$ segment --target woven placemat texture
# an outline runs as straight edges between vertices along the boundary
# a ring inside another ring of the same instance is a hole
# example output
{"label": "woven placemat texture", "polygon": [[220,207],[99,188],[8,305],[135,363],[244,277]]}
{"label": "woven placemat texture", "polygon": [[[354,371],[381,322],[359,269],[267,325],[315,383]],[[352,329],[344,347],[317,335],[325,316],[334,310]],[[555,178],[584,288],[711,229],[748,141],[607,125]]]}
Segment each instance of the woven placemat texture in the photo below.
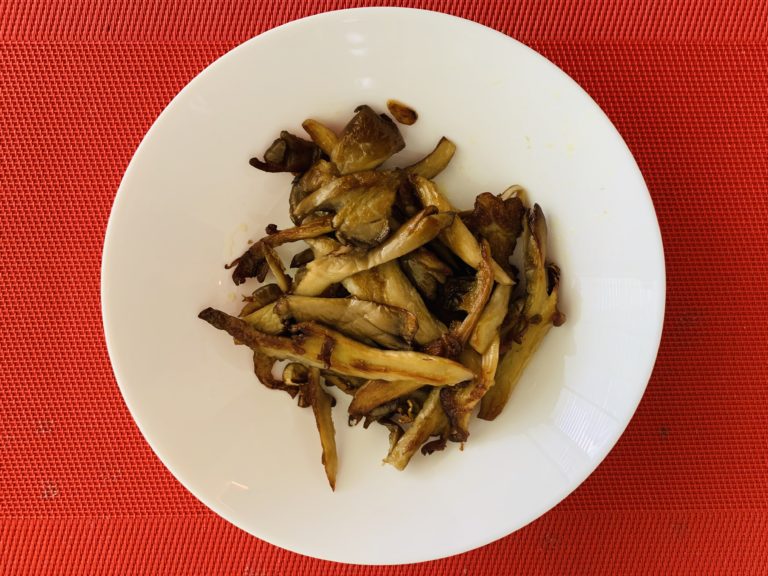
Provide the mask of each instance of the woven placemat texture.
{"label": "woven placemat texture", "polygon": [[664,238],[668,278],[667,317],[657,365],[643,401],[623,437],[598,470],[562,504],[531,525],[485,548],[437,562],[397,567],[355,567],[317,561],[275,548],[234,528],[199,504],[165,469],[141,437],[119,394],[105,349],[99,304],[99,267],[105,227],[120,178],[142,136],[167,103],[192,77],[229,49],[268,28],[317,12],[364,4],[350,1],[36,1],[0,1],[0,472],[0,574],[180,574],[262,576],[283,574],[414,575],[581,574],[768,574],[768,228],[768,3],[763,1],[515,2],[432,0],[400,3],[467,17],[511,35],[540,51],[576,79],[609,115],[635,155],[653,197]]}

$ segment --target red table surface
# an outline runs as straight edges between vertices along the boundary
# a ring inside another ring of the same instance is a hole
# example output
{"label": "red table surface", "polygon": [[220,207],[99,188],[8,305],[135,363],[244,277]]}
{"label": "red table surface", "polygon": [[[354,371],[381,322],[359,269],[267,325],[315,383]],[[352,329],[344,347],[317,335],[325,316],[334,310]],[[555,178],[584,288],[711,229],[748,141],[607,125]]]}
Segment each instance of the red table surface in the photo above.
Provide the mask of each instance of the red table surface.
{"label": "red table surface", "polygon": [[[211,2],[0,1],[0,285],[2,292],[0,343],[0,574],[229,574],[241,576],[288,574],[436,575],[555,574],[768,574],[768,331],[765,311],[768,298],[768,2],[479,2],[443,0],[403,3],[464,16],[514,36],[545,55],[576,79],[609,115],[635,155],[653,197],[664,238],[668,278],[667,315],[657,365],[643,401],[623,437],[598,470],[564,502],[531,525],[484,548],[444,560],[401,567],[360,567],[321,562],[278,549],[229,525],[193,498],[165,469],[138,432],[118,392],[105,349],[99,303],[99,265],[107,218],[120,178],[142,136],[170,99],[197,73],[232,47],[273,26],[316,12],[363,4],[355,1]],[[368,518],[349,518],[352,529],[363,529]]]}

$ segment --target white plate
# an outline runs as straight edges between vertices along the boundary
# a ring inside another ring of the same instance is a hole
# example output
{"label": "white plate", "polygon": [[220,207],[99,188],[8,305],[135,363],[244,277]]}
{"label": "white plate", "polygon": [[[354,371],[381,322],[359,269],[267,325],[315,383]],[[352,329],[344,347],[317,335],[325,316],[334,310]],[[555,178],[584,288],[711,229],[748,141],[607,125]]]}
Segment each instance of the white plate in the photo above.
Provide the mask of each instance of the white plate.
{"label": "white plate", "polygon": [[[645,390],[659,344],[665,299],[663,249],[652,203],[636,163],[615,128],[588,95],[563,72],[526,46],[475,23],[436,13],[403,9],[362,9],[329,13],[293,22],[248,41],[207,68],[172,101],[145,137],[127,170],[114,203],[105,242],[102,275],[103,319],[110,357],[124,398],[147,441],[179,481],[211,509],[241,528],[273,544],[313,557],[353,563],[383,564],[425,561],[472,549],[511,533],[555,506],[596,468],[623,432]],[[439,180],[455,205],[469,208],[475,195],[520,182],[544,208],[551,231],[552,257],[562,266],[563,307],[569,322],[550,333],[501,416],[493,423],[473,420],[470,440],[463,452],[455,445],[428,458],[417,456],[404,473],[381,464],[388,440],[384,430],[347,428],[342,407],[335,411],[341,462],[336,493],[330,492],[320,462],[320,448],[311,411],[298,409],[283,393],[268,391],[254,380],[249,351],[195,317],[206,305],[236,312],[240,295],[253,285],[235,288],[223,267],[271,222],[287,227],[287,198],[290,176],[263,174],[247,165],[284,127],[301,135],[300,122],[311,115],[339,128],[358,104],[368,103],[382,111],[387,98],[401,99],[421,113],[416,125],[402,128],[408,146],[398,159],[404,163],[426,153],[443,134],[457,142],[458,154]]]}

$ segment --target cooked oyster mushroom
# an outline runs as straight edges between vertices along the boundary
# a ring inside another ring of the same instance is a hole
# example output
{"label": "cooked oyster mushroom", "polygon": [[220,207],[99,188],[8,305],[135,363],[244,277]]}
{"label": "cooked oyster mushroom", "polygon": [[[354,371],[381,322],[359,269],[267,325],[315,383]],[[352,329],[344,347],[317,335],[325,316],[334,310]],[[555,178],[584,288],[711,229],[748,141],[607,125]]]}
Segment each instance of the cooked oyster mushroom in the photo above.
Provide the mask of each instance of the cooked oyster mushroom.
{"label": "cooked oyster mushroom", "polygon": [[469,343],[478,353],[483,354],[487,349],[493,339],[498,333],[507,313],[509,306],[509,302],[512,290],[512,286],[497,284],[486,307],[484,308],[470,339]]}
{"label": "cooked oyster mushroom", "polygon": [[331,156],[335,147],[338,142],[338,137],[335,132],[317,120],[311,119],[307,119],[301,124],[312,140],[326,155]]}
{"label": "cooked oyster mushroom", "polygon": [[274,247],[287,243],[319,236],[333,231],[332,216],[324,216],[297,227],[276,231],[251,245],[242,255],[227,266],[227,268],[235,267],[232,276],[234,283],[238,285],[243,283],[247,278],[256,277],[259,281],[263,281],[269,268],[266,258],[265,246]]}
{"label": "cooked oyster mushroom", "polygon": [[268,172],[283,172],[302,173],[309,169],[315,161],[319,159],[321,151],[314,143],[295,136],[286,131],[282,131],[279,138],[274,141],[264,154],[264,162],[255,157],[250,159],[250,164],[257,169]]}
{"label": "cooked oyster mushroom", "polygon": [[439,141],[434,150],[421,160],[405,168],[406,172],[426,178],[430,180],[434,178],[447,167],[454,155],[456,150],[455,144],[447,138],[443,137]]}
{"label": "cooked oyster mushroom", "polygon": [[335,438],[335,430],[332,417],[332,398],[322,386],[319,368],[310,367],[308,381],[305,387],[307,399],[312,408],[320,438],[322,450],[321,462],[324,466],[327,478],[332,490],[335,490],[338,459]]}
{"label": "cooked oyster mushroom", "polygon": [[296,214],[295,210],[299,203],[310,194],[322,187],[328,184],[334,179],[339,177],[339,173],[334,164],[324,159],[320,159],[306,172],[300,177],[294,180],[291,189],[289,197],[289,211],[292,222],[297,226],[301,224],[301,219]]}
{"label": "cooked oyster mushroom", "polygon": [[297,324],[293,337],[274,336],[258,330],[247,322],[212,308],[207,308],[198,316],[218,329],[225,331],[242,343],[271,357],[302,362],[311,367],[316,367],[344,375],[373,379],[392,380],[410,379],[433,385],[446,385],[473,379],[473,373],[454,361],[417,352],[382,350],[366,346],[334,331],[312,323]]}
{"label": "cooked oyster mushroom", "polygon": [[341,174],[346,174],[375,168],[380,165],[393,155],[403,149],[405,145],[404,141],[395,123],[385,114],[378,115],[366,104],[355,109],[356,114],[344,128],[330,155],[332,161],[337,167]]}
{"label": "cooked oyster mushroom", "polygon": [[416,316],[404,309],[354,298],[325,298],[290,295],[280,298],[274,308],[275,312],[283,321],[292,320],[299,322],[316,321],[335,329],[368,345],[377,345],[392,349],[406,350],[411,348],[411,343],[418,327]]}
{"label": "cooked oyster mushroom", "polygon": [[454,221],[454,214],[445,212],[439,213],[432,207],[423,210],[414,216],[380,245],[367,251],[359,250],[341,250],[314,260],[306,266],[306,273],[297,281],[294,291],[300,295],[317,295],[329,285],[343,280],[352,275],[390,261],[410,252],[428,242]]}
{"label": "cooked oyster mushroom", "polygon": [[275,301],[283,295],[283,291],[275,284],[268,284],[258,288],[249,296],[243,298],[245,304],[238,316],[244,317]]}
{"label": "cooked oyster mushroom", "polygon": [[[450,226],[440,234],[440,239],[467,264],[476,269],[482,260],[479,243],[460,218],[456,218]],[[424,206],[433,206],[442,212],[454,212],[452,206],[438,190],[433,182],[416,174],[413,179],[418,196]],[[514,284],[514,280],[493,260],[492,265],[496,282],[503,284]]]}
{"label": "cooked oyster mushroom", "polygon": [[522,314],[527,326],[517,342],[513,342],[501,361],[498,368],[496,383],[482,399],[479,417],[488,420],[493,420],[501,413],[530,358],[552,326],[559,326],[565,321],[565,317],[558,309],[559,269],[555,266],[547,263],[547,230],[545,218],[539,206],[535,205],[527,214],[523,235],[525,243],[524,266],[526,281],[526,296]]}
{"label": "cooked oyster mushroom", "polygon": [[[406,309],[416,316],[418,323],[418,328],[414,340],[421,345],[426,344],[440,337],[447,330],[430,312],[418,292],[408,280],[396,262],[389,262],[368,270],[360,272],[341,281],[343,286],[351,295],[361,299]],[[318,238],[306,241],[311,245],[316,257],[328,255],[339,248],[339,244],[330,238]]]}
{"label": "cooked oyster mushroom", "polygon": [[487,192],[476,196],[474,208],[469,214],[462,214],[461,219],[475,236],[484,238],[489,242],[493,258],[508,274],[513,275],[512,267],[509,260],[515,249],[517,239],[522,231],[522,222],[525,209],[520,198],[516,196],[503,200],[502,198]]}
{"label": "cooked oyster mushroom", "polygon": [[404,469],[412,457],[429,438],[434,435],[439,435],[446,429],[448,422],[440,401],[440,388],[435,388],[431,392],[412,425],[400,438],[383,461],[400,470]]}
{"label": "cooked oyster mushroom", "polygon": [[400,263],[403,270],[414,285],[424,297],[431,301],[436,300],[439,286],[445,283],[448,277],[453,274],[453,270],[425,246],[402,257]]}

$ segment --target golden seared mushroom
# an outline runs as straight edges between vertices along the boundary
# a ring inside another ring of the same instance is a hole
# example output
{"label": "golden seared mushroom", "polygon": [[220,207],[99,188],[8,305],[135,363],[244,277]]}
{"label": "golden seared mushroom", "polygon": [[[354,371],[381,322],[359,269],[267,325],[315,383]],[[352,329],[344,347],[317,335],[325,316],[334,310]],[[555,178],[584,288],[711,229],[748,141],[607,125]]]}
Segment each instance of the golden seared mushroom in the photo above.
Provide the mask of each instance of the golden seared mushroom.
{"label": "golden seared mushroom", "polygon": [[429,385],[446,385],[473,379],[473,373],[454,361],[417,352],[381,350],[364,345],[337,332],[313,323],[305,323],[295,326],[295,334],[291,337],[274,336],[260,331],[247,322],[212,308],[207,308],[198,316],[218,329],[225,331],[238,341],[273,358],[302,362],[308,366],[328,370],[339,374],[370,379],[395,380],[412,379]]}
{"label": "golden seared mushroom", "polygon": [[[420,345],[424,345],[440,337],[447,329],[430,312],[416,289],[409,281],[396,262],[388,262],[368,270],[360,272],[341,281],[343,286],[351,295],[363,300],[367,300],[405,309],[416,315],[418,327],[414,340]],[[340,245],[332,239],[326,238],[316,238],[308,241],[316,257],[328,255],[338,249]]]}
{"label": "golden seared mushroom", "polygon": [[395,119],[398,122],[405,125],[413,125],[418,119],[418,113],[411,107],[395,99],[389,99],[386,104],[389,112]]}
{"label": "golden seared mushroom", "polygon": [[334,179],[339,177],[339,173],[334,164],[324,159],[320,159],[314,163],[310,169],[298,178],[294,179],[289,196],[289,212],[292,222],[297,226],[301,224],[301,219],[295,213],[296,208],[300,202],[309,195],[329,183]]}
{"label": "golden seared mushroom", "polygon": [[408,280],[396,262],[390,262],[356,274],[342,281],[342,285],[355,297],[406,309],[416,317],[418,326],[414,339],[419,344],[424,345],[439,337],[446,332],[446,328],[430,312],[416,289]]}
{"label": "golden seared mushroom", "polygon": [[396,181],[393,173],[381,171],[365,171],[338,177],[331,180],[308,195],[296,206],[295,213],[298,218],[302,218],[318,210],[326,210],[337,211],[363,190],[379,185],[391,183],[395,185]]}
{"label": "golden seared mushroom", "polygon": [[425,246],[403,256],[400,260],[401,267],[413,284],[427,300],[432,301],[437,298],[439,286],[445,283],[448,277],[453,274],[453,270]]}
{"label": "golden seared mushroom", "polygon": [[390,349],[409,350],[419,324],[414,314],[404,309],[354,298],[325,298],[290,295],[280,298],[275,306],[275,312],[283,321],[292,320],[298,322],[306,322],[313,321],[321,323],[337,330],[368,345],[378,345]]}
{"label": "golden seared mushroom", "polygon": [[430,437],[442,434],[447,427],[448,422],[440,401],[440,388],[435,388],[431,392],[412,424],[400,438],[384,460],[384,462],[393,466],[399,470],[404,470],[411,458]]}
{"label": "golden seared mushroom", "polygon": [[565,322],[565,316],[558,309],[559,269],[555,266],[547,263],[547,228],[545,219],[540,207],[536,204],[527,214],[523,235],[525,243],[524,266],[526,281],[526,297],[522,312],[526,327],[518,342],[513,342],[501,361],[497,373],[495,386],[483,397],[479,417],[486,420],[493,420],[501,413],[521,375],[536,350],[551,327],[560,325]]}
{"label": "golden seared mushroom", "polygon": [[[440,234],[440,238],[460,259],[473,268],[477,269],[482,259],[479,242],[475,238],[460,218],[456,218],[450,226]],[[433,206],[442,212],[454,212],[453,208],[446,198],[439,192],[436,186],[432,181],[415,174],[412,178],[415,185],[418,196],[424,206]],[[515,284],[512,279],[497,262],[493,261],[492,265],[495,281],[501,284]]]}
{"label": "golden seared mushroom", "polygon": [[389,432],[389,451],[392,451],[403,434],[403,429],[397,424],[388,420],[379,420],[379,424],[380,424],[387,428]]}
{"label": "golden seared mushroom", "polygon": [[366,245],[373,245],[381,243],[391,233],[390,218],[396,197],[396,190],[395,186],[381,185],[364,190],[337,211],[333,221],[337,237],[347,243]]}
{"label": "golden seared mushroom", "polygon": [[356,417],[367,415],[376,408],[386,403],[399,398],[407,396],[413,392],[423,387],[421,383],[408,380],[395,381],[373,380],[369,380],[356,390],[352,401],[349,407],[349,414]]}
{"label": "golden seared mushroom", "polygon": [[276,335],[285,332],[285,327],[280,317],[274,312],[275,302],[271,302],[263,307],[252,312],[242,317],[242,320],[252,326],[256,329],[267,334]]}
{"label": "golden seared mushroom", "polygon": [[456,442],[466,442],[469,436],[469,422],[471,414],[474,408],[494,385],[499,359],[500,337],[496,334],[485,352],[481,355],[470,348],[466,348],[459,358],[461,363],[476,373],[476,378],[466,385],[453,387],[449,390],[445,387],[441,391],[441,403],[449,422],[449,439]]}
{"label": "golden seared mushroom", "polygon": [[275,247],[283,244],[320,236],[333,231],[332,216],[324,216],[303,225],[283,230],[275,231],[250,246],[242,255],[227,266],[227,268],[234,268],[232,276],[234,283],[238,285],[244,283],[247,278],[256,277],[259,281],[263,281],[269,268],[265,254],[265,244],[269,247]]}
{"label": "golden seared mushroom", "polygon": [[284,130],[277,139],[273,142],[264,154],[264,162],[255,157],[250,159],[250,164],[257,169],[267,172],[283,172],[302,173],[308,170],[316,160],[320,158],[321,151],[314,143],[295,136]]}
{"label": "golden seared mushroom", "polygon": [[368,105],[362,105],[355,110],[356,114],[345,127],[339,137],[330,155],[331,160],[336,166],[341,174],[347,174],[376,168],[396,153],[403,149],[405,145],[404,141],[395,123],[385,114],[377,115]]}
{"label": "golden seared mushroom", "polygon": [[509,302],[512,291],[512,286],[497,284],[475,327],[469,342],[473,349],[481,355],[485,352],[495,336],[499,334],[499,330],[506,316],[509,306]]}
{"label": "golden seared mushroom", "polygon": [[381,242],[390,232],[390,217],[401,177],[397,173],[367,171],[336,178],[307,196],[297,205],[294,212],[298,220],[318,210],[331,211],[336,213],[332,221],[334,229],[344,238],[361,244],[375,244]]}
{"label": "golden seared mushroom", "polygon": [[338,460],[335,438],[335,430],[332,417],[332,398],[322,386],[319,368],[310,367],[308,381],[305,387],[307,399],[312,408],[320,438],[322,450],[322,456],[321,461],[324,466],[327,477],[332,490],[335,490]]}
{"label": "golden seared mushroom", "polygon": [[279,297],[283,295],[283,291],[275,284],[268,284],[258,288],[249,296],[243,298],[245,304],[239,314],[240,317],[244,317],[276,301]]}
{"label": "golden seared mushroom", "polygon": [[302,124],[302,126],[312,140],[326,155],[330,157],[338,142],[338,137],[335,132],[320,122],[314,119],[307,119]]}
{"label": "golden seared mushroom", "polygon": [[284,292],[289,292],[292,284],[292,279],[286,273],[280,257],[270,245],[269,243],[263,243],[263,250],[264,258],[280,289]]}
{"label": "golden seared mushroom", "polygon": [[481,245],[481,261],[478,266],[473,289],[464,298],[464,307],[467,311],[467,315],[456,328],[451,330],[451,335],[464,347],[469,339],[477,324],[489,299],[494,284],[490,248],[484,239]]}
{"label": "golden seared mushroom", "polygon": [[398,258],[418,248],[431,240],[454,221],[454,213],[438,212],[432,207],[423,210],[410,219],[381,244],[367,251],[355,250],[338,251],[316,259],[306,266],[306,272],[297,282],[293,292],[300,295],[317,295],[331,284],[339,282],[352,275]]}
{"label": "golden seared mushroom", "polygon": [[430,180],[434,178],[447,167],[454,155],[456,150],[455,144],[447,138],[442,137],[433,151],[419,161],[405,168],[406,173],[417,175]]}

